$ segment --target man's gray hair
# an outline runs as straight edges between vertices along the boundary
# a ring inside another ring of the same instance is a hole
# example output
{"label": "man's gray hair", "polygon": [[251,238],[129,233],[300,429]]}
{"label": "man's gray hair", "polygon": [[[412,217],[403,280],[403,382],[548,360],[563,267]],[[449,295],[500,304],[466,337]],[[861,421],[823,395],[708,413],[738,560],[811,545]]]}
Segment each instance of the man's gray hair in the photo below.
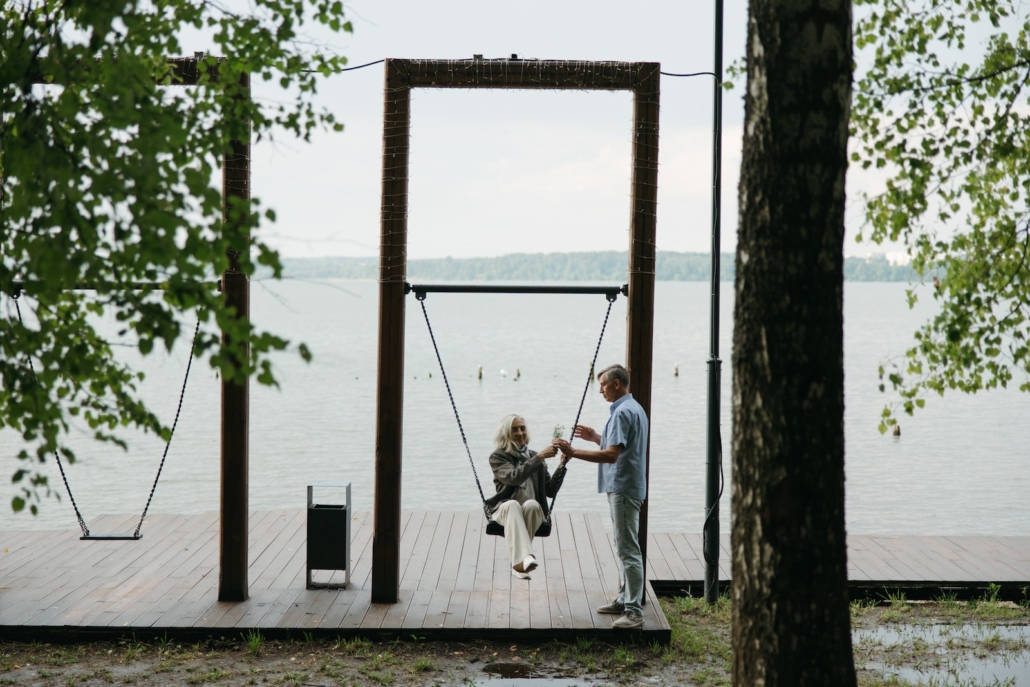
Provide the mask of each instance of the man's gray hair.
{"label": "man's gray hair", "polygon": [[625,367],[619,364],[614,364],[605,368],[598,373],[598,380],[600,380],[602,375],[606,375],[608,382],[618,380],[623,388],[628,390],[630,385],[630,376]]}

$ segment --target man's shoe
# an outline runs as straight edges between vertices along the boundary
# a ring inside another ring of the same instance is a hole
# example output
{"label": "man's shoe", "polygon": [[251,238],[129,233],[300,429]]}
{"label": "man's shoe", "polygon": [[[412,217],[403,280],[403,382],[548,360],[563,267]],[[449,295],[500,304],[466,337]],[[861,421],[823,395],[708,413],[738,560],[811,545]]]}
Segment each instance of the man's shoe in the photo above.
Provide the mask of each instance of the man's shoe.
{"label": "man's shoe", "polygon": [[539,566],[533,554],[526,556],[522,563],[522,572],[528,573],[534,570]]}
{"label": "man's shoe", "polygon": [[617,619],[612,624],[613,629],[634,629],[642,627],[644,621],[642,615],[633,611],[627,610]]}
{"label": "man's shoe", "polygon": [[625,606],[621,603],[617,601],[613,601],[612,603],[596,608],[596,612],[600,614],[617,615],[622,615],[625,610]]}

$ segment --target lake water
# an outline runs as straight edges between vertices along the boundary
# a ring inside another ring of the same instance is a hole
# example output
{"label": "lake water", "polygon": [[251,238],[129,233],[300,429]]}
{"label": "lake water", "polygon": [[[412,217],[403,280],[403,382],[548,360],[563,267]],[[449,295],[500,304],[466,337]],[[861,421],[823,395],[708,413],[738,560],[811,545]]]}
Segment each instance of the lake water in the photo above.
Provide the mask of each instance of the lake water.
{"label": "lake water", "polygon": [[[878,391],[877,366],[889,356],[901,354],[933,305],[908,310],[902,284],[848,282],[845,291],[847,525],[852,533],[1026,535],[1030,530],[1027,465],[1030,430],[1030,395],[1009,391],[931,399],[915,417],[901,417],[902,437],[880,436],[876,425],[887,396]],[[308,483],[327,480],[351,481],[356,508],[371,509],[373,497],[377,284],[373,282],[260,281],[252,286],[252,313],[258,325],[309,345],[316,360],[307,366],[294,354],[276,356],[281,389],[251,386],[250,501],[252,509],[303,508]],[[514,411],[525,416],[536,448],[546,444],[556,423],[571,428],[607,304],[602,296],[551,296],[431,294],[426,302],[481,480],[492,491],[487,460],[497,420]],[[650,501],[651,530],[700,532],[704,514],[706,373],[708,350],[708,284],[688,282],[658,282],[656,293]],[[402,507],[413,509],[476,509],[479,499],[417,301],[408,301]],[[193,368],[179,425],[151,512],[194,513],[219,508],[219,381],[205,361]],[[150,436],[133,438],[130,453],[94,443],[79,429],[73,439],[79,459],[68,474],[83,516],[141,511],[164,448]],[[148,375],[142,392],[168,420],[173,416],[188,349],[182,345],[169,355],[153,356],[143,363]],[[558,510],[604,511],[606,501],[596,493],[596,467],[574,463],[558,500]],[[74,528],[74,516],[67,498],[45,500],[38,518],[0,508],[0,528]],[[727,486],[729,479],[732,284],[722,289],[723,435]],[[625,299],[616,302],[599,358],[599,367],[625,359]],[[594,383],[589,392],[581,423],[601,428],[609,412]],[[9,474],[20,446],[17,435],[0,431],[0,451]],[[723,531],[730,530],[728,485],[721,510]],[[4,478],[0,504],[8,504],[16,491]],[[61,481],[52,460],[44,466],[56,487]],[[120,347],[127,360],[137,358],[133,348]]]}

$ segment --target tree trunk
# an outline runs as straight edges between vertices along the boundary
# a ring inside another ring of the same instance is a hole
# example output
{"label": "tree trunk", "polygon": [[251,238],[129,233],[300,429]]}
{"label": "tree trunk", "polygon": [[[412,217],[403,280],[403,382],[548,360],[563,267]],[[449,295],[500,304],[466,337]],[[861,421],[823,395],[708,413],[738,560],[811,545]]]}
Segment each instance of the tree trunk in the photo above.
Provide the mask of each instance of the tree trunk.
{"label": "tree trunk", "polygon": [[740,220],[736,264],[736,302],[733,359],[733,479],[732,512],[733,684],[751,686],[856,685],[848,605],[844,511],[843,357],[843,228],[847,133],[851,91],[851,0],[750,0],[745,130],[740,189]]}

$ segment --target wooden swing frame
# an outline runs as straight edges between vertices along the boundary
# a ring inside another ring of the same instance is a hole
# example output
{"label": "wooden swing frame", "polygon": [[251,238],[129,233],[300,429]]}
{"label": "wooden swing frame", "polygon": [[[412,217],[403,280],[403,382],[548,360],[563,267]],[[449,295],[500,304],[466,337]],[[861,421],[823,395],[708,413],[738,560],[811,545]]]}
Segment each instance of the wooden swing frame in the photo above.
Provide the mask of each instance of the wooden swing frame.
{"label": "wooden swing frame", "polygon": [[[372,548],[371,599],[372,603],[397,603],[400,577],[401,489],[405,315],[410,115],[411,92],[413,88],[596,90],[620,90],[633,92],[631,219],[628,259],[627,362],[633,395],[650,417],[652,378],[653,324],[655,277],[660,67],[659,63],[500,59],[487,61],[478,57],[465,60],[385,59],[385,78],[379,291],[374,526]],[[640,513],[640,540],[646,562],[647,501]]]}

